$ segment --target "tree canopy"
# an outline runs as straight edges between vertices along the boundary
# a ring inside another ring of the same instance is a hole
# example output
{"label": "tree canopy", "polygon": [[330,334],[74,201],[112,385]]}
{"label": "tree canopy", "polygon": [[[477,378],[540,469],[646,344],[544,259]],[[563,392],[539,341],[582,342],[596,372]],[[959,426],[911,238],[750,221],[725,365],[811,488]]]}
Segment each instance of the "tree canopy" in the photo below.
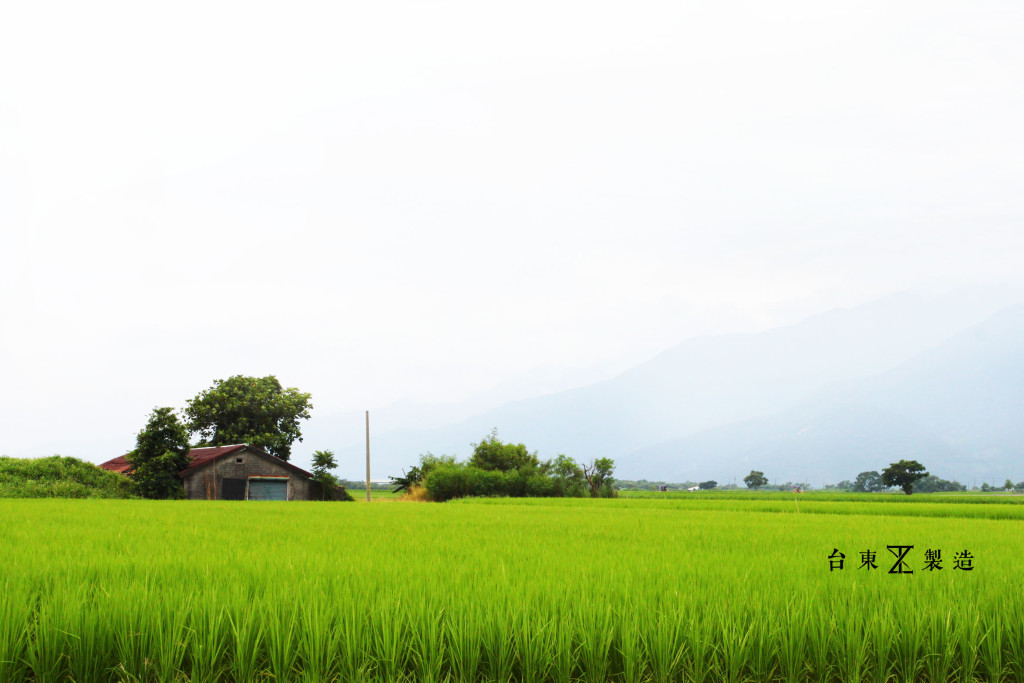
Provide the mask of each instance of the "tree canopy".
{"label": "tree canopy", "polygon": [[158,407],[153,410],[146,425],[137,435],[136,448],[125,457],[133,469],[130,475],[135,482],[140,495],[146,498],[164,499],[182,497],[184,493],[183,484],[178,474],[190,464],[188,454],[190,449],[187,430],[171,407]]}
{"label": "tree canopy", "polygon": [[185,410],[189,431],[199,434],[204,445],[217,446],[245,443],[262,449],[271,454],[284,460],[289,460],[293,441],[302,441],[299,421],[310,418],[310,393],[304,393],[295,388],[284,389],[275,376],[259,378],[237,375],[224,380],[216,380],[211,387],[190,400]]}
{"label": "tree canopy", "polygon": [[851,487],[852,492],[881,492],[885,487],[883,480],[882,475],[876,471],[866,471],[858,474]]}
{"label": "tree canopy", "polygon": [[505,472],[516,470],[524,473],[540,468],[540,462],[536,453],[530,453],[524,444],[504,443],[498,439],[496,428],[480,442],[474,445],[474,451],[468,463],[470,466],[485,470],[495,470]]}
{"label": "tree canopy", "polygon": [[757,489],[768,484],[769,481],[762,471],[758,471],[752,470],[743,480],[748,488]]}
{"label": "tree canopy", "polygon": [[600,497],[603,488],[611,489],[614,482],[612,476],[614,469],[614,461],[609,458],[599,458],[586,464],[582,465],[580,469],[590,489],[590,495],[593,497]]}
{"label": "tree canopy", "polygon": [[333,450],[318,450],[313,453],[311,470],[313,475],[311,480],[318,485],[319,494],[323,500],[337,500],[352,501],[353,499],[332,471],[338,466]]}
{"label": "tree canopy", "polygon": [[934,475],[930,474],[914,482],[914,490],[921,493],[950,492],[966,491],[967,487],[956,481],[950,481],[942,479]]}
{"label": "tree canopy", "polygon": [[908,495],[912,494],[914,482],[929,475],[923,465],[915,460],[901,460],[896,463],[892,463],[889,467],[884,469],[882,473],[882,481],[885,486],[899,486]]}
{"label": "tree canopy", "polygon": [[335,487],[339,485],[338,479],[331,471],[337,467],[337,463],[333,451],[327,450],[318,450],[313,453],[311,471],[313,475],[312,480],[326,486]]}

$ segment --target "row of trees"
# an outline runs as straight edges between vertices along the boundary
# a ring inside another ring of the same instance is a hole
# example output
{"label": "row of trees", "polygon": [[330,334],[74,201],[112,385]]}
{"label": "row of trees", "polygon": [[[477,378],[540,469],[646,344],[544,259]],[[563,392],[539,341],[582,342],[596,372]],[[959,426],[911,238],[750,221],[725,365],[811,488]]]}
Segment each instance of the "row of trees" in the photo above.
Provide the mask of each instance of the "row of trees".
{"label": "row of trees", "polygon": [[[873,471],[859,473],[855,482],[841,482],[836,488],[846,488],[855,492],[874,492],[893,487],[899,487],[908,495],[912,494],[918,480],[930,480],[930,486],[918,487],[918,491],[963,490],[959,488],[941,488],[946,485],[961,486],[955,482],[946,482],[929,474],[921,463],[914,460],[900,460],[886,468],[880,473]],[[748,488],[755,490],[769,483],[763,472],[753,470],[744,480]]]}
{"label": "row of trees", "polygon": [[391,477],[396,492],[404,491],[413,496],[439,501],[471,496],[550,497],[614,497],[614,461],[608,458],[600,458],[581,464],[564,455],[558,455],[555,459],[542,461],[535,452],[530,452],[524,444],[505,443],[500,440],[495,429],[479,443],[473,444],[474,452],[467,462],[458,462],[455,456],[426,454],[420,456],[420,462],[398,477]]}

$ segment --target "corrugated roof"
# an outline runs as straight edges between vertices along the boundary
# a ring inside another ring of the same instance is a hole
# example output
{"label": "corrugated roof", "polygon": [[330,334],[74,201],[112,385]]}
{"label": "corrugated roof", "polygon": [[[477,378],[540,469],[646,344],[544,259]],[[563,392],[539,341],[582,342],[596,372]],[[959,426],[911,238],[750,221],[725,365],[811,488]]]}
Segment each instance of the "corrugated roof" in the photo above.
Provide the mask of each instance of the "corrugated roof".
{"label": "corrugated roof", "polygon": [[[286,469],[304,477],[311,478],[312,474],[255,447],[244,444],[225,445],[227,446],[194,448],[189,451],[190,465],[178,475],[184,477],[200,468],[220,458],[239,451],[248,450],[269,458],[273,460]],[[99,465],[103,469],[123,474],[129,474],[132,469],[126,458],[126,454],[112,459]]]}
{"label": "corrugated roof", "polygon": [[[195,448],[191,449],[188,455],[191,461],[189,466],[179,474],[183,476],[199,467],[224,456],[247,448],[246,444],[226,445],[228,446]],[[262,453],[264,452],[254,447],[248,447],[252,450]],[[269,454],[265,454],[269,457],[274,457]]]}
{"label": "corrugated roof", "polygon": [[132,469],[126,458],[126,454],[115,458],[99,465],[102,468],[116,473],[127,474]]}

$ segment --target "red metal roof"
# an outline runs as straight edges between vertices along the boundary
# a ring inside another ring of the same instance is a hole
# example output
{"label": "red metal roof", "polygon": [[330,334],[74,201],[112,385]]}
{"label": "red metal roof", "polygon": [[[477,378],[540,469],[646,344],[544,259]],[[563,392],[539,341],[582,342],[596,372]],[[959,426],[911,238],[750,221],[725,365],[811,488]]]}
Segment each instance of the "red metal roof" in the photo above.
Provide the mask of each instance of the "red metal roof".
{"label": "red metal roof", "polygon": [[132,469],[130,464],[127,462],[126,455],[123,455],[98,465],[102,468],[116,473],[127,474]]}
{"label": "red metal roof", "polygon": [[[231,453],[249,448],[252,450],[262,453],[264,452],[253,447],[248,447],[244,444],[236,444],[227,446],[195,448],[191,449],[188,455],[191,461],[189,466],[179,474],[183,476],[199,467]],[[275,457],[267,454],[270,457]]]}
{"label": "red metal roof", "polygon": [[[189,451],[190,465],[178,475],[184,477],[203,466],[227,455],[244,450],[248,450],[259,454],[276,461],[283,467],[301,476],[311,478],[312,474],[255,447],[242,444],[236,444],[227,446],[194,448]],[[123,474],[129,474],[132,469],[126,458],[126,454],[112,459],[99,465],[103,469]]]}

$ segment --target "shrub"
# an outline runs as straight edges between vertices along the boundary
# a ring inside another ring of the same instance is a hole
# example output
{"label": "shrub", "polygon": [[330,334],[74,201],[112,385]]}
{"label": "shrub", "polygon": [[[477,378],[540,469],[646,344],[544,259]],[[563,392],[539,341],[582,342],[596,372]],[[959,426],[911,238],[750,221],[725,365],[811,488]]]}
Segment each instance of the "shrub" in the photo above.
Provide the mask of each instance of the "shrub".
{"label": "shrub", "polygon": [[[517,471],[503,472],[496,470],[484,470],[473,466],[455,464],[436,468],[424,479],[423,486],[427,499],[440,502],[458,498],[474,496],[481,497],[559,497],[565,495],[566,480],[556,477],[550,477],[539,474],[527,474]],[[577,487],[579,491],[578,495],[583,496],[583,487]]]}
{"label": "shrub", "polygon": [[135,484],[122,475],[104,470],[92,464],[73,458],[56,455],[37,459],[21,459],[0,457],[0,497],[35,498],[136,498]]}
{"label": "shrub", "polygon": [[424,502],[429,501],[428,493],[425,487],[419,484],[410,486],[405,494],[400,499],[401,501],[418,502]]}

